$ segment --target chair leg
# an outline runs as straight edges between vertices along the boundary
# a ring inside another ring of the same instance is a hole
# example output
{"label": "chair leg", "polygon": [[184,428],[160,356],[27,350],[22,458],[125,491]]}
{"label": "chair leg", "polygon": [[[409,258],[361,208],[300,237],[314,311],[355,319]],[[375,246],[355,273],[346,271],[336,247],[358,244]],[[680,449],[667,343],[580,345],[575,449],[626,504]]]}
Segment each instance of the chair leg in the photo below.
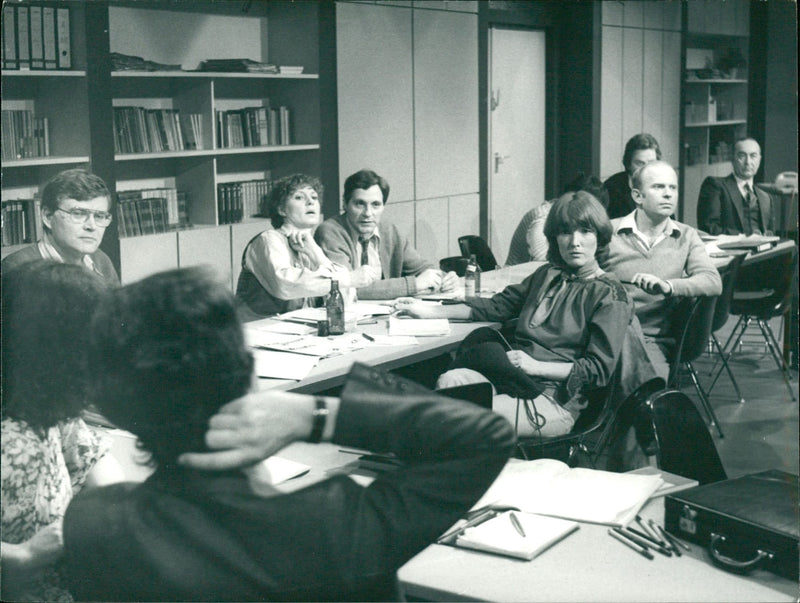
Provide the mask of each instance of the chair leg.
{"label": "chair leg", "polygon": [[697,373],[691,362],[687,362],[685,365],[689,372],[693,383],[700,399],[702,405],[709,419],[710,426],[715,426],[720,438],[725,438],[719,422],[707,396],[703,390],[699,382]]}
{"label": "chair leg", "polygon": [[775,336],[767,322],[759,319],[757,322],[766,341],[773,358],[781,372],[786,385],[791,397],[792,401],[797,401],[790,383],[791,375],[780,351]]}
{"label": "chair leg", "polygon": [[[747,328],[751,319],[743,315],[740,316],[722,348],[723,352],[725,355],[726,359],[730,359],[737,345]],[[718,359],[715,360],[708,374],[713,374],[717,368]],[[743,323],[745,323],[741,331],[740,328]],[[730,345],[732,341],[734,342],[732,346]],[[738,335],[736,331],[740,331]]]}
{"label": "chair leg", "polygon": [[728,363],[728,358],[731,354],[725,354],[719,342],[714,334],[712,332],[711,337],[712,345],[716,348],[719,359],[723,365],[719,368],[706,391],[706,395],[710,395],[724,367],[734,387],[740,404],[745,403],[745,400],[741,392],[737,382],[732,372]]}

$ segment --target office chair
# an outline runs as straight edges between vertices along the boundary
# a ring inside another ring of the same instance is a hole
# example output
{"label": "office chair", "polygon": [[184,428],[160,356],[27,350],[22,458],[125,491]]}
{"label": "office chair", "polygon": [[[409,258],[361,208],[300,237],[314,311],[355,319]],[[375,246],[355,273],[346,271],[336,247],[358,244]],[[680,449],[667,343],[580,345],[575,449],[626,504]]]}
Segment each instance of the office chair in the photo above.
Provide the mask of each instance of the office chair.
{"label": "office chair", "polygon": [[[712,322],[710,340],[713,349],[716,353],[715,363],[710,372],[714,377],[706,389],[706,396],[710,395],[723,369],[727,372],[740,403],[746,402],[728,363],[729,354],[724,354],[720,343],[716,336],[716,332],[726,324],[730,315],[730,309],[736,281],[739,269],[746,256],[745,254],[740,254],[733,257],[726,267],[720,270],[720,274],[722,281],[722,292],[717,299]],[[713,371],[719,361],[721,365],[715,375]]]}
{"label": "office chair", "polygon": [[652,435],[657,464],[659,468],[671,473],[698,480],[700,485],[728,479],[712,437],[694,403],[684,393],[674,389],[663,389],[648,396],[639,407],[636,419],[638,430],[643,431],[647,429]]}
{"label": "office chair", "polygon": [[791,374],[769,323],[770,318],[784,317],[792,303],[792,286],[797,268],[796,261],[797,249],[794,245],[777,250],[763,252],[762,256],[750,256],[748,263],[740,267],[732,299],[730,313],[740,318],[722,349],[727,358],[738,345],[751,322],[756,321],[767,346],[781,373],[792,400],[797,400],[790,383]]}
{"label": "office chair", "polygon": [[462,256],[452,256],[450,257],[442,258],[439,263],[440,270],[447,272],[455,272],[459,277],[463,277],[466,272],[466,267],[470,259]]}
{"label": "office chair", "polygon": [[462,253],[463,257],[468,258],[473,254],[475,254],[478,265],[483,272],[493,270],[499,267],[494,255],[485,240],[479,236],[475,235],[465,235],[458,238],[459,247]]}
{"label": "office chair", "polygon": [[674,313],[673,318],[673,330],[677,330],[676,343],[670,362],[670,371],[667,383],[668,387],[677,388],[678,376],[681,368],[685,368],[689,373],[702,406],[708,417],[709,425],[715,427],[721,439],[724,436],[714,411],[705,392],[699,382],[698,375],[692,364],[705,350],[711,333],[717,297],[684,298]]}

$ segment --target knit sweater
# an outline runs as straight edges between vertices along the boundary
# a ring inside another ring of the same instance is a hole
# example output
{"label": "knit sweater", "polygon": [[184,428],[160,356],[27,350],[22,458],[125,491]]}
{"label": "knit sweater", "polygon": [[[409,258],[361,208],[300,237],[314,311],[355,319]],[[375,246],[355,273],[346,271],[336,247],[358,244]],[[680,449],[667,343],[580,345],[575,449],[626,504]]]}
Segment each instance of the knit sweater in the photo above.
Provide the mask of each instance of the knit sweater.
{"label": "knit sweater", "polygon": [[[405,237],[400,234],[396,226],[382,221],[378,227],[379,251],[382,273],[382,279],[371,284],[357,289],[359,299],[392,299],[403,296],[409,296],[417,293],[415,277],[433,266],[422,258]],[[315,238],[329,259],[336,264],[347,266],[353,270],[358,268],[358,235],[349,227],[345,215],[341,214],[324,221],[316,231]]]}
{"label": "knit sweater", "polygon": [[638,287],[629,287],[628,292],[634,303],[644,334],[651,337],[667,337],[670,331],[672,311],[679,297],[714,296],[720,294],[722,289],[721,279],[717,270],[706,252],[705,246],[695,229],[671,219],[667,227],[666,236],[649,250],[633,231],[632,226],[635,222],[635,211],[627,216],[612,220],[614,233],[608,249],[607,257],[601,258],[601,267],[617,276],[622,282],[631,281],[636,273],[652,274],[668,282],[672,287],[672,296],[648,294]]}

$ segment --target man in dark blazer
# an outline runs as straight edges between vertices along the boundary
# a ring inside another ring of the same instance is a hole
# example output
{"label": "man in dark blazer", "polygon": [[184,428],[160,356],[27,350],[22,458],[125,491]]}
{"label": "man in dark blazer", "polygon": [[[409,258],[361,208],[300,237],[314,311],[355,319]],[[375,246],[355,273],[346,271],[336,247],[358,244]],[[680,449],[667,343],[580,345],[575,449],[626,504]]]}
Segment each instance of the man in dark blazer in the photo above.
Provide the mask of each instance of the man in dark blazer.
{"label": "man in dark blazer", "polygon": [[709,176],[704,181],[700,190],[697,208],[697,223],[699,229],[712,235],[727,234],[773,234],[773,211],[770,194],[754,186],[753,179],[759,168],[761,159],[761,151],[759,143],[751,138],[742,138],[735,143],[732,164],[734,172],[723,178]]}

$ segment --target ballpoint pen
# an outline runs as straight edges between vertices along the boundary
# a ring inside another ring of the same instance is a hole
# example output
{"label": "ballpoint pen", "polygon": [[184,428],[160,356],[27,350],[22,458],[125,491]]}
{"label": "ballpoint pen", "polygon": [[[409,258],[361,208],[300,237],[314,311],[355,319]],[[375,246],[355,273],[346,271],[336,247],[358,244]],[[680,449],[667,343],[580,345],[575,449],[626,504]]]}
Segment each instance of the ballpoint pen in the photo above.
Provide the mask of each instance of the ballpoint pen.
{"label": "ballpoint pen", "polygon": [[653,561],[654,557],[648,550],[629,540],[615,529],[609,529],[608,531],[609,535],[638,553],[648,559]]}
{"label": "ballpoint pen", "polygon": [[527,536],[518,518],[514,512],[510,512],[509,517],[512,524],[516,530],[523,538]]}
{"label": "ballpoint pen", "polygon": [[465,523],[449,531],[437,539],[438,542],[443,542],[453,536],[461,533],[468,528],[482,523],[497,514],[497,510],[489,507],[488,507],[472,517]]}
{"label": "ballpoint pen", "polygon": [[661,542],[661,536],[658,532],[654,531],[653,527],[649,525],[640,515],[636,515],[635,519],[643,531],[656,541]]}
{"label": "ballpoint pen", "polygon": [[373,342],[376,340],[371,335],[362,332],[362,336],[367,340],[371,342]]}

